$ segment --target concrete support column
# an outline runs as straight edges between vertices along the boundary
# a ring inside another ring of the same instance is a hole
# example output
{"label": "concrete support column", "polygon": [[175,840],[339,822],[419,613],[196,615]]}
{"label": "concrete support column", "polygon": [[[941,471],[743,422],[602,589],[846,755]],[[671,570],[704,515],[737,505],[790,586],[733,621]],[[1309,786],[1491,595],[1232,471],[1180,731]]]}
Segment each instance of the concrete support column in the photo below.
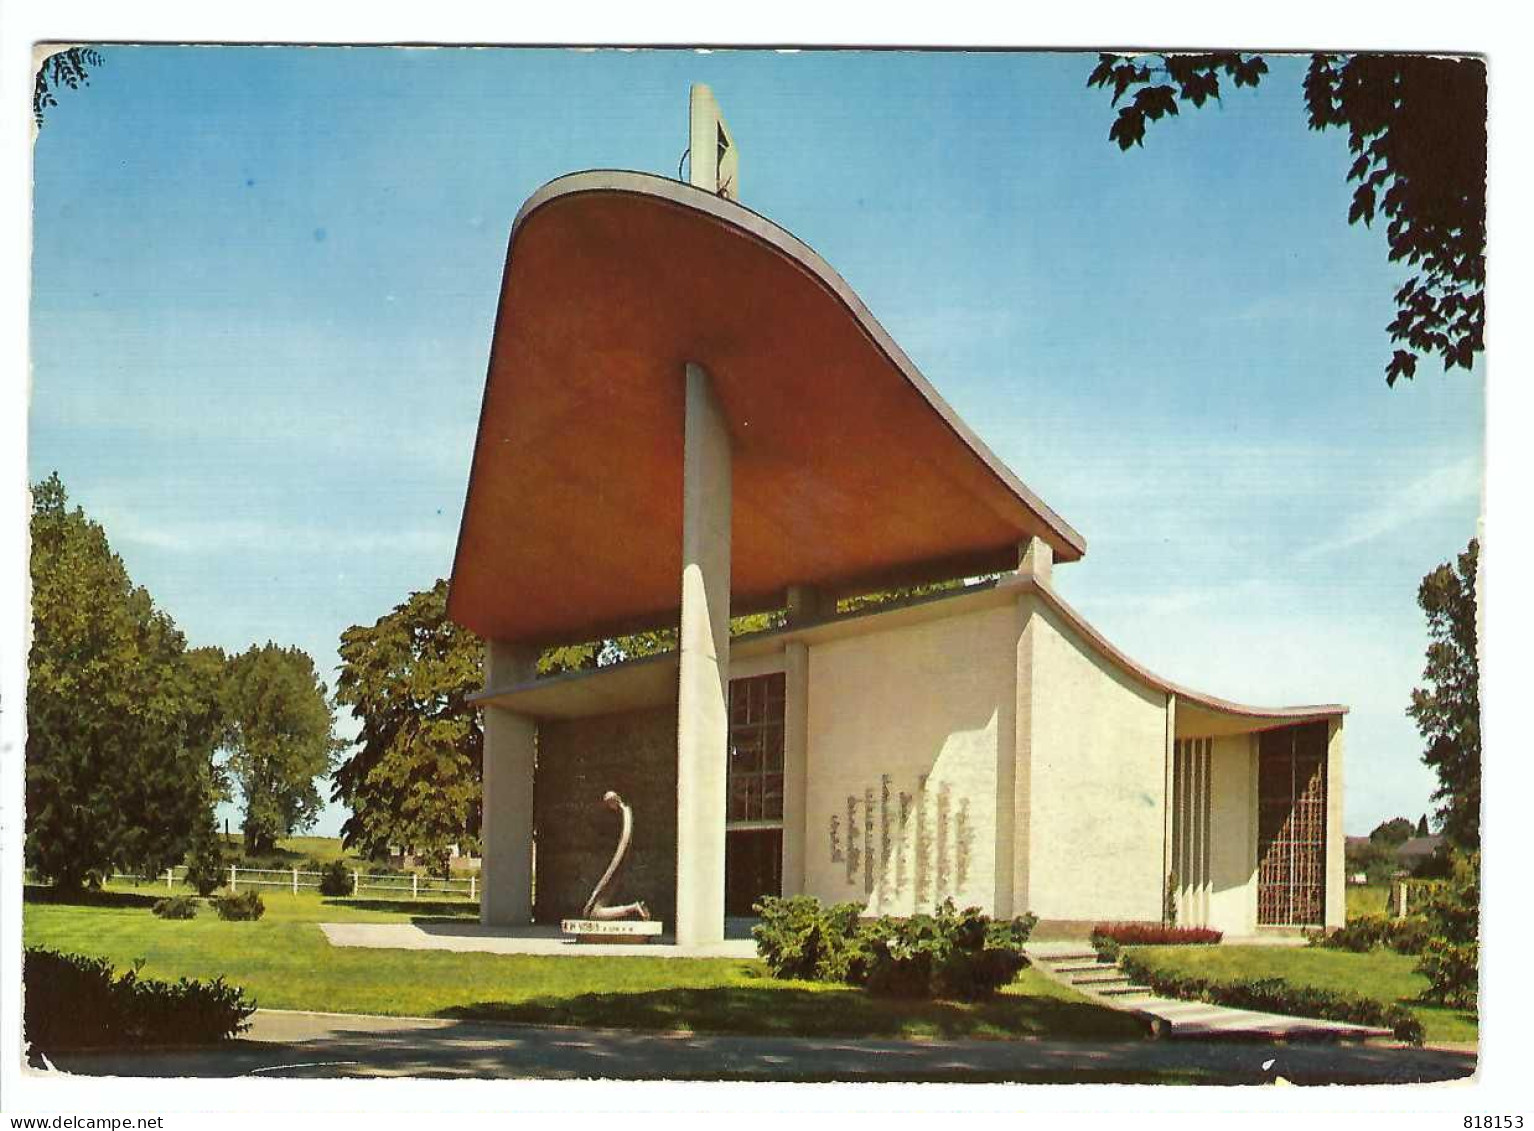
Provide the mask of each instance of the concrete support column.
{"label": "concrete support column", "polygon": [[805,585],[794,585],[787,588],[785,599],[785,620],[790,628],[814,622],[835,614],[835,602],[828,595],[816,587]]}
{"label": "concrete support column", "polygon": [[782,893],[785,897],[804,893],[807,828],[809,665],[807,645],[799,641],[789,641],[785,648],[784,759],[783,774]]}
{"label": "concrete support column", "polygon": [[1328,720],[1328,739],[1326,777],[1327,804],[1326,809],[1325,894],[1324,925],[1327,930],[1343,927],[1346,920],[1346,875],[1344,825],[1344,787],[1343,774],[1344,744],[1343,721],[1340,716]]}
{"label": "concrete support column", "polygon": [[1160,896],[1163,920],[1170,924],[1175,921],[1169,893],[1172,877],[1178,868],[1176,850],[1174,839],[1176,828],[1174,821],[1174,771],[1176,755],[1176,740],[1175,736],[1177,703],[1176,694],[1168,693],[1166,697],[1165,720],[1163,819],[1164,823],[1162,889]]}
{"label": "concrete support column", "polygon": [[1031,536],[1019,546],[1019,573],[1031,575],[1047,585],[1051,582],[1053,551],[1050,544],[1035,536]]}
{"label": "concrete support column", "polygon": [[[997,839],[998,881],[1006,875],[1010,886],[1009,899],[998,892],[996,903],[997,914],[1021,915],[1034,909],[1031,900],[1031,863],[1035,846],[1032,841],[1032,783],[1035,658],[1041,613],[1038,608],[1038,599],[1033,593],[1022,593],[1016,606],[1016,699],[1013,711],[1013,733],[1011,746],[1012,774],[998,773],[998,806]],[[1011,790],[1010,797],[1000,791],[1009,777]],[[1002,861],[1010,858],[1010,868]]]}
{"label": "concrete support column", "polygon": [[680,945],[699,945],[723,940],[731,549],[732,460],[729,433],[708,374],[702,366],[689,362],[685,368],[685,395],[681,620],[679,638],[676,937]]}
{"label": "concrete support column", "polygon": [[[483,925],[505,926],[531,923],[532,914],[533,848],[533,782],[537,724],[530,718],[499,708],[487,706],[483,713],[482,826],[482,866],[481,921]],[[538,649],[510,642],[490,641],[486,643],[485,672],[486,688],[503,687],[535,678]]]}
{"label": "concrete support column", "polygon": [[[807,815],[809,671],[808,646],[799,641],[791,641],[785,645],[785,697],[783,834],[782,841],[782,895],[789,896],[804,893],[805,857],[808,836]],[[834,613],[835,605],[823,591],[808,585],[788,586],[785,598],[785,619],[789,629],[808,624]]]}

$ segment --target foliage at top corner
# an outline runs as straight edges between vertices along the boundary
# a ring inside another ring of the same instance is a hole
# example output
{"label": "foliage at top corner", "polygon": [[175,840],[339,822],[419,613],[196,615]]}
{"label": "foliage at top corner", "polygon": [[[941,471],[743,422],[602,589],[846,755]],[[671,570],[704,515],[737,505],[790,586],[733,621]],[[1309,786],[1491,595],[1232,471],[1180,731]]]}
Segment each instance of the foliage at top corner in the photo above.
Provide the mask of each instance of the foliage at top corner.
{"label": "foliage at top corner", "polygon": [[[1314,53],[1301,88],[1310,129],[1346,129],[1353,159],[1345,177],[1354,187],[1348,223],[1385,218],[1389,261],[1406,263],[1414,271],[1395,294],[1396,317],[1386,326],[1395,348],[1385,370],[1387,386],[1414,375],[1421,356],[1438,356],[1446,370],[1469,367],[1484,348],[1486,120],[1487,90],[1485,63],[1480,59],[1421,55]],[[1093,88],[1113,88],[1112,104],[1120,107],[1108,136],[1122,151],[1142,145],[1148,123],[1179,114],[1179,103],[1199,107],[1220,99],[1222,78],[1236,87],[1257,87],[1269,69],[1262,55],[1238,52],[1134,55],[1101,54],[1086,83]]]}
{"label": "foliage at top corner", "polygon": [[83,86],[88,86],[90,69],[102,67],[105,59],[96,48],[85,46],[76,46],[61,50],[47,56],[39,65],[34,78],[33,107],[34,121],[39,130],[44,124],[46,111],[57,106],[57,92],[62,88],[76,90]]}

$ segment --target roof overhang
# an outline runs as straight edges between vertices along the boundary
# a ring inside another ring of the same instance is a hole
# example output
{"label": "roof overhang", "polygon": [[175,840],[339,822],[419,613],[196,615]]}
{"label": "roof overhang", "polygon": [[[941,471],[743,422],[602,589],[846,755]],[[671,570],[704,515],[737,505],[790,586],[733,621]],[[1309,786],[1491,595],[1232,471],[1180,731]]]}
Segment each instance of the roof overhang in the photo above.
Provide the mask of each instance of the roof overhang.
{"label": "roof overhang", "polygon": [[1034,535],[1051,545],[1057,563],[1081,557],[1085,541],[1001,463],[940,397],[842,279],[815,252],[787,232],[742,206],[678,182],[632,172],[577,173],[550,183],[528,200],[513,225],[449,598],[450,616],[485,638],[547,643],[590,639],[674,622],[680,601],[684,364],[706,366],[730,428],[733,450],[732,613],[781,607],[786,586],[805,583],[839,594],[1016,568],[1019,543]]}

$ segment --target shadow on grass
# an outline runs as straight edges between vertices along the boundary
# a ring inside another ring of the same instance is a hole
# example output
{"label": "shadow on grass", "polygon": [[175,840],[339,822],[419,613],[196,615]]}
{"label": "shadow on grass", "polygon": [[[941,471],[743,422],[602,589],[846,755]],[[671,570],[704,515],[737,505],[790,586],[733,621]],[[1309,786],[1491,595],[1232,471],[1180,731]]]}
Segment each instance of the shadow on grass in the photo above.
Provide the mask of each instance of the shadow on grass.
{"label": "shadow on grass", "polygon": [[418,917],[424,922],[438,921],[444,919],[467,920],[478,921],[478,904],[465,901],[451,901],[367,899],[359,899],[344,897],[323,897],[321,903],[356,910],[412,914],[412,922]]}
{"label": "shadow on grass", "polygon": [[48,885],[26,884],[24,888],[24,903],[55,904],[115,908],[149,908],[164,895],[163,891],[151,894],[105,890],[80,889],[76,890],[59,889]]}
{"label": "shadow on grass", "polygon": [[1092,1039],[1133,1039],[1148,1034],[1145,1024],[1131,1016],[1089,1003],[1009,993],[981,1003],[897,1000],[877,997],[856,989],[803,988],[763,978],[761,985],[700,987],[536,997],[521,1001],[485,1001],[441,1010],[437,1015],[462,1020],[491,1020],[550,1025],[770,1036],[853,1036],[883,1038],[1010,1038],[1040,1036]]}

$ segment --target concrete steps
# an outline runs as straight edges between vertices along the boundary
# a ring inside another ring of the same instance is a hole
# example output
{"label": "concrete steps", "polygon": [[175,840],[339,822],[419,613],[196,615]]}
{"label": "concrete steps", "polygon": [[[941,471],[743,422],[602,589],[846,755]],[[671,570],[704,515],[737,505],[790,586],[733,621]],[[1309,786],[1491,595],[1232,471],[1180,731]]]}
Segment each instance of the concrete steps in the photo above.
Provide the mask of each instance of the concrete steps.
{"label": "concrete steps", "polygon": [[1264,1013],[1199,1002],[1157,997],[1150,988],[1131,981],[1116,962],[1100,962],[1094,951],[1056,943],[1030,946],[1027,953],[1035,968],[1057,981],[1099,1000],[1103,1004],[1144,1018],[1153,1036],[1170,1038],[1358,1041],[1391,1038],[1390,1030],[1347,1023]]}

